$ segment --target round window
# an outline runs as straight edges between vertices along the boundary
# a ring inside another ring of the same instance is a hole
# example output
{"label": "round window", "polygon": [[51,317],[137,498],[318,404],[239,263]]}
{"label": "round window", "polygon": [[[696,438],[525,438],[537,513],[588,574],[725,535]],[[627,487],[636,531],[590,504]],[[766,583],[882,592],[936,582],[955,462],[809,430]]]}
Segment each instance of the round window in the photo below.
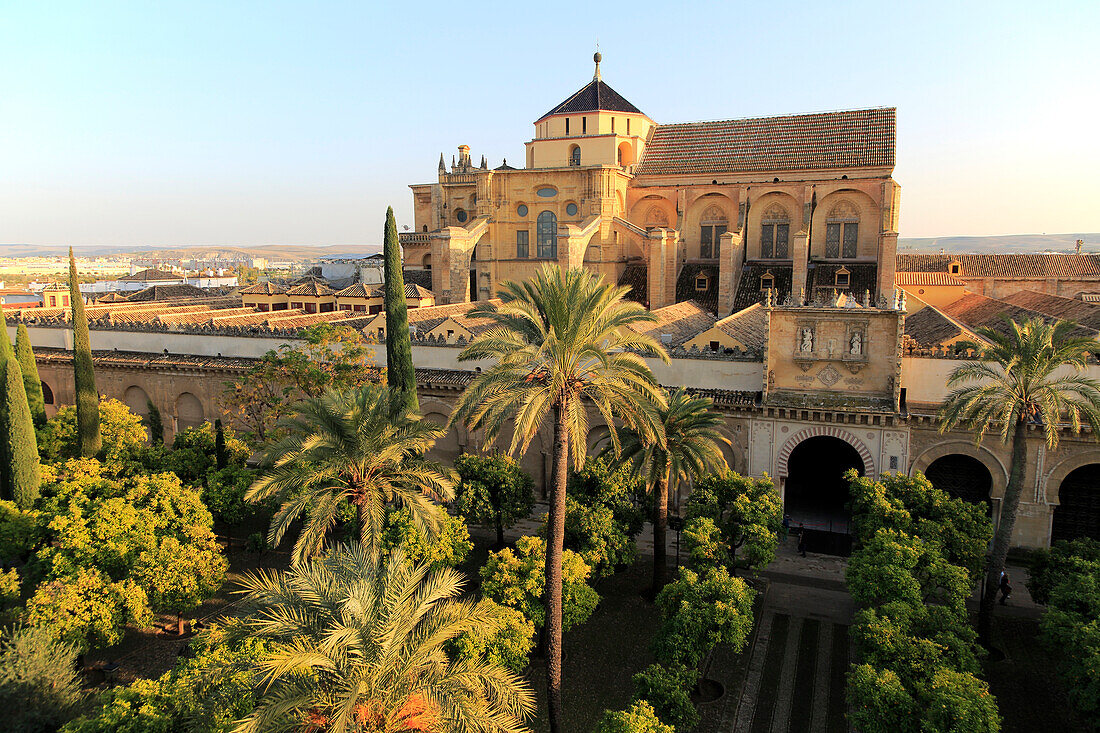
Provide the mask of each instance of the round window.
{"label": "round window", "polygon": [[524,204],[520,204],[517,209],[518,215],[522,217],[526,217],[529,211],[527,206]]}
{"label": "round window", "polygon": [[456,218],[459,223],[463,223],[467,221],[467,212],[461,209],[457,209],[455,213]]}
{"label": "round window", "polygon": [[575,216],[578,212],[578,206],[574,203],[569,203],[566,207],[566,211],[567,215],[571,216]]}
{"label": "round window", "polygon": [[545,187],[537,190],[536,192],[539,197],[548,198],[556,196],[557,192],[554,188]]}

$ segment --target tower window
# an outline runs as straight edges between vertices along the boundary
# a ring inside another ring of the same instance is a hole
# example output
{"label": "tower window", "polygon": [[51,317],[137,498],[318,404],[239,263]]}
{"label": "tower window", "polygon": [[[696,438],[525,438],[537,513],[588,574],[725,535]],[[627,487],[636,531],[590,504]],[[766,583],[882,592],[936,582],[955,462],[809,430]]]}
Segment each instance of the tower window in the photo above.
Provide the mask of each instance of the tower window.
{"label": "tower window", "polygon": [[570,165],[575,166],[579,166],[581,161],[580,150],[579,146],[573,145],[570,151]]}
{"label": "tower window", "polygon": [[611,132],[614,133],[615,131],[615,119],[613,116],[611,119]]}
{"label": "tower window", "polygon": [[627,118],[626,123],[626,133],[629,137],[630,133],[630,130],[631,122],[630,118]]}
{"label": "tower window", "polygon": [[537,254],[538,258],[557,259],[557,241],[558,231],[556,215],[550,211],[542,211],[537,218]]}
{"label": "tower window", "polygon": [[517,258],[529,258],[529,230],[519,230],[517,233]]}
{"label": "tower window", "polygon": [[566,207],[566,212],[568,216],[576,216],[579,210],[577,205],[574,203],[569,203]]}
{"label": "tower window", "polygon": [[582,134],[586,134],[587,128],[587,119],[586,117],[582,117]]}
{"label": "tower window", "polygon": [[570,129],[569,118],[565,118],[565,131],[566,135],[568,135],[570,131]]}

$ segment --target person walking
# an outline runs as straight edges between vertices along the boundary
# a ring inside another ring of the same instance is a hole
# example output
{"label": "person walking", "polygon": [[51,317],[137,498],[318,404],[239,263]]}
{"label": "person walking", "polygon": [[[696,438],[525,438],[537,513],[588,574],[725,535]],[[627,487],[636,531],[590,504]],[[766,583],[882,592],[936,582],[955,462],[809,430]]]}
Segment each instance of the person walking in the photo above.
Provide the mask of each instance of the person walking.
{"label": "person walking", "polygon": [[800,522],[797,531],[798,542],[797,549],[799,553],[802,557],[806,557],[805,540],[805,531],[803,523]]}
{"label": "person walking", "polygon": [[1007,605],[1007,600],[1011,594],[1012,588],[1007,572],[1002,571],[998,588],[1001,595],[999,601],[1000,605]]}
{"label": "person walking", "polygon": [[789,537],[790,533],[790,528],[791,518],[789,514],[785,514],[783,518],[782,524],[783,530],[783,539],[785,540]]}

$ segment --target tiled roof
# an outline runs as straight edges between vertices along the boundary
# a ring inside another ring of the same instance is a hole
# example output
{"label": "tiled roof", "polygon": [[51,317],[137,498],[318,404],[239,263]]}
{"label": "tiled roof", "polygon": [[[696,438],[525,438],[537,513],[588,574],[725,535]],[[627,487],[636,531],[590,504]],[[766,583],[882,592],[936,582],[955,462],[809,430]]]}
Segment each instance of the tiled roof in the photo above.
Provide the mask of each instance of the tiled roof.
{"label": "tiled roof", "polygon": [[628,286],[632,288],[625,298],[648,306],[648,268],[646,264],[627,264],[617,283],[620,286]]}
{"label": "tiled roof", "polygon": [[[716,319],[712,313],[703,306],[693,301],[686,301],[650,311],[657,319],[656,323],[640,323],[635,330],[650,336],[664,345],[667,349],[676,348],[713,325]],[[668,342],[663,338],[666,334],[669,338]]]}
{"label": "tiled roof", "polygon": [[536,122],[554,115],[601,111],[614,111],[618,112],[642,114],[642,112],[613,89],[601,80],[595,79],[541,117]]}
{"label": "tiled roof", "polygon": [[[120,367],[177,367],[188,368],[203,367],[211,369],[238,371],[245,370],[256,364],[257,360],[244,358],[212,357],[172,354],[121,351],[113,350],[92,350],[93,361],[98,365]],[[61,349],[35,347],[34,352],[37,360],[49,363],[72,363],[73,352]]]}
{"label": "tiled roof", "polygon": [[1041,279],[1050,277],[1100,279],[1100,254],[1066,254],[1048,253],[1048,254],[900,254],[896,255],[896,269],[899,274],[903,272],[949,272],[949,264],[957,261],[960,265],[960,272],[954,276],[961,279],[972,278],[1022,278]]}
{"label": "tiled roof", "polygon": [[185,277],[169,272],[154,268],[148,268],[126,276],[119,278],[120,281],[133,282],[166,281],[182,281]]}
{"label": "tiled roof", "polygon": [[893,168],[895,159],[896,110],[892,108],[873,108],[823,113],[661,125],[654,130],[637,171],[637,175],[699,174],[876,167]]}
{"label": "tiled roof", "polygon": [[419,300],[434,297],[432,291],[417,284],[409,283],[405,283],[404,289],[406,299],[414,299]]}
{"label": "tiled roof", "polygon": [[322,282],[314,279],[309,279],[287,290],[287,295],[296,296],[319,297],[334,295],[335,291],[330,287]]}
{"label": "tiled roof", "polygon": [[1032,291],[1025,290],[1000,298],[1005,302],[1063,320],[1071,320],[1085,327],[1096,329],[1100,329],[1100,304]]}
{"label": "tiled roof", "polygon": [[374,287],[369,289],[363,283],[355,283],[348,287],[338,291],[335,293],[337,297],[342,297],[346,298],[353,297],[366,298],[377,297]]}
{"label": "tiled roof", "polygon": [[946,272],[906,272],[898,271],[895,277],[895,282],[898,287],[926,287],[949,286],[965,286],[964,282]]}
{"label": "tiled roof", "polygon": [[243,288],[238,291],[242,294],[272,295],[285,294],[287,290],[284,286],[278,284],[270,281],[262,281]]}
{"label": "tiled roof", "polygon": [[765,273],[770,272],[774,278],[774,287],[777,293],[777,301],[781,302],[791,294],[792,269],[790,265],[751,263],[747,263],[742,271],[739,285],[734,301],[733,312],[735,313],[757,303],[763,302],[765,292],[760,289],[760,280]]}
{"label": "tiled roof", "polygon": [[108,292],[99,297],[95,301],[96,304],[101,304],[121,302],[125,302],[127,299],[117,292],[111,291],[113,292]]}
{"label": "tiled roof", "polygon": [[[869,263],[820,263],[811,263],[808,272],[809,290],[808,295],[812,296],[819,291],[832,292],[846,292],[862,303],[865,293],[869,290],[873,300],[877,292],[877,265]],[[836,274],[843,267],[849,271],[849,285],[846,287],[836,286]]]}
{"label": "tiled roof", "polygon": [[[717,313],[719,281],[719,267],[715,265],[688,262],[684,264],[677,279],[676,290],[676,301],[680,302],[694,300],[713,313]],[[708,276],[707,290],[701,291],[696,290],[696,278],[702,275]]]}
{"label": "tiled roof", "polygon": [[960,336],[963,332],[958,324],[933,307],[929,306],[923,308],[914,314],[905,318],[904,325],[904,332],[906,339],[918,347],[928,348],[937,346],[948,340]]}
{"label": "tiled roof", "polygon": [[751,350],[757,349],[762,350],[765,345],[767,326],[767,314],[760,302],[748,307],[748,308],[738,311],[719,321],[714,325],[719,329]]}
{"label": "tiled roof", "polygon": [[[988,327],[1002,333],[1007,333],[1010,327],[1005,320],[1006,317],[1019,323],[1037,317],[1049,323],[1057,319],[1039,312],[974,293],[968,293],[961,298],[940,308],[946,315],[957,320],[969,328]],[[1079,336],[1093,337],[1097,336],[1097,330],[1078,326],[1074,333]]]}
{"label": "tiled roof", "polygon": [[200,288],[187,284],[172,284],[170,285],[153,285],[126,297],[127,302],[156,301],[183,298],[197,298],[206,297],[207,293]]}

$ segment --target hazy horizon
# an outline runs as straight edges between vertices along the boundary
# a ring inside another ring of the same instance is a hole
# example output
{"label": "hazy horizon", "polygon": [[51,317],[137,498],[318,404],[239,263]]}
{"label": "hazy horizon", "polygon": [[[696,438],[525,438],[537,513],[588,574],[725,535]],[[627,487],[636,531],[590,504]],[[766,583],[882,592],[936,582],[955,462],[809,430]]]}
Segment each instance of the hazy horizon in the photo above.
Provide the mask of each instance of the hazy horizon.
{"label": "hazy horizon", "polygon": [[[434,181],[440,151],[449,161],[458,144],[470,144],[474,160],[520,162],[535,119],[592,78],[591,54],[599,37],[604,80],[659,123],[881,106],[898,107],[897,180],[901,186],[901,238],[1013,235],[1031,232],[1100,232],[1100,209],[1091,198],[1100,152],[1093,129],[1100,116],[1100,95],[1092,94],[1099,65],[1089,40],[1100,21],[1100,4],[1079,2],[1043,7],[1006,2],[993,9],[966,4],[698,5],[670,14],[667,4],[643,4],[625,16],[612,6],[565,4],[531,10],[500,2],[460,7],[442,3],[375,7],[351,2],[231,4],[169,1],[155,4],[9,3],[0,30],[0,111],[5,127],[0,153],[0,242],[35,246],[164,247],[270,245],[372,247],[380,242],[386,205],[393,205],[400,224],[412,224],[409,184]],[[650,43],[656,26],[663,42]]]}

